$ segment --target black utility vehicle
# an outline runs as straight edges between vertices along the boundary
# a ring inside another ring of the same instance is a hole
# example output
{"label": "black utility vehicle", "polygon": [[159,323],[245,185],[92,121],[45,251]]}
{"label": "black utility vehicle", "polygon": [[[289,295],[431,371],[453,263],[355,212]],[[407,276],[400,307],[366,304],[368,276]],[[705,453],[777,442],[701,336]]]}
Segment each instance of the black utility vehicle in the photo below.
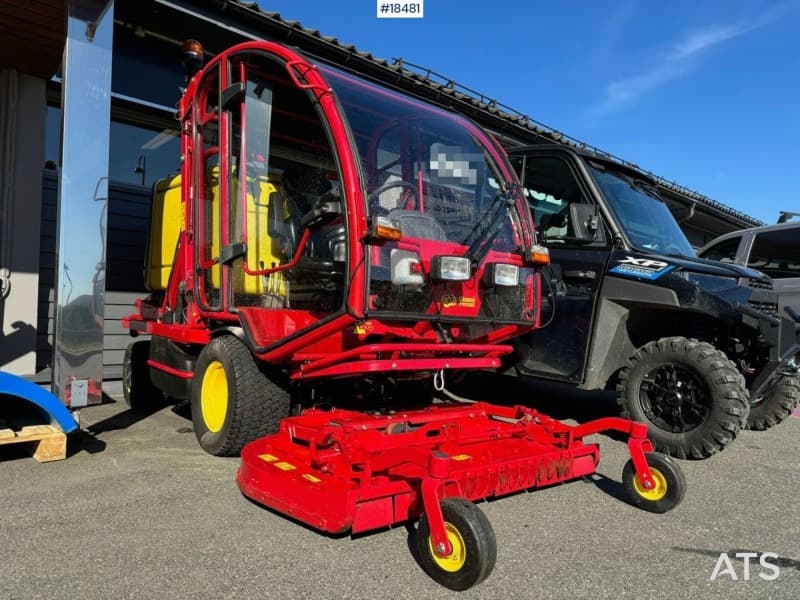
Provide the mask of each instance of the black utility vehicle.
{"label": "black utility vehicle", "polygon": [[[778,224],[745,229],[720,236],[698,251],[700,257],[730,264],[744,265],[759,270],[772,278],[774,289],[778,296],[779,311],[783,313],[790,311],[800,312],[800,221],[789,221],[785,220],[791,213],[784,212]],[[748,427],[759,430],[767,429],[784,419],[791,413],[800,395],[800,383],[797,378],[786,377],[781,380],[774,394],[760,396],[751,400],[751,409],[748,421]]]}
{"label": "black utility vehicle", "polygon": [[531,207],[542,242],[549,248],[552,261],[550,281],[553,301],[548,326],[516,340],[516,360],[510,371],[522,375],[567,382],[589,390],[617,388],[622,415],[647,423],[656,449],[678,457],[705,458],[725,447],[748,422],[751,396],[765,406],[783,402],[781,379],[789,377],[795,385],[797,372],[795,356],[800,350],[796,321],[778,313],[777,299],[768,276],[746,267],[698,259],[671,212],[658,195],[654,183],[638,172],[593,154],[562,146],[540,145],[509,150]]}

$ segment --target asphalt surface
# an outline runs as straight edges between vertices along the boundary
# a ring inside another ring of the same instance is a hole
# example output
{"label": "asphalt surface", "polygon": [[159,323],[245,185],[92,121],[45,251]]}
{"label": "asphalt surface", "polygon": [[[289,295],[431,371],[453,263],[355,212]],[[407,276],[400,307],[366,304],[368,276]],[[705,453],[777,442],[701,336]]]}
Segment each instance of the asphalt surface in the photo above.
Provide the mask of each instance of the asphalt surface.
{"label": "asphalt surface", "polygon": [[[413,557],[414,526],[401,526],[354,538],[325,536],[246,500],[234,485],[238,460],[213,458],[199,450],[185,412],[166,407],[151,414],[131,412],[119,400],[82,411],[82,434],[70,440],[68,460],[40,465],[18,448],[0,446],[0,598],[277,598],[387,598],[543,598],[800,599],[800,488],[800,418],[793,417],[769,432],[743,432],[728,449],[706,461],[680,461],[689,483],[684,503],[670,513],[655,516],[622,502],[620,474],[627,457],[624,442],[597,435],[603,454],[597,477],[480,504],[495,529],[498,547],[497,567],[481,585],[459,594],[440,587],[425,575]],[[552,400],[558,392],[534,390],[535,396],[551,395],[545,407],[558,414],[585,420],[612,408],[600,395]],[[754,561],[745,582],[743,564],[735,552],[776,552],[780,576],[771,582],[758,577],[774,573]],[[729,554],[738,579],[725,574],[710,580],[721,551]],[[494,396],[507,397],[506,388],[494,386]]]}

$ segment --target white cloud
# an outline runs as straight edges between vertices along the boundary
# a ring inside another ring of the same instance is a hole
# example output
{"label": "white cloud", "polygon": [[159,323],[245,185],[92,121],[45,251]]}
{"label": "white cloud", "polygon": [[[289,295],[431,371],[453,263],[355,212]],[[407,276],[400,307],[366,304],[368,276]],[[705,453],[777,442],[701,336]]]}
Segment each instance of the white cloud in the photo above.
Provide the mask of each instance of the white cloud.
{"label": "white cloud", "polygon": [[738,23],[738,24],[718,26],[712,26],[705,30],[694,32],[682,40],[678,42],[669,58],[673,60],[679,60],[688,58],[711,47],[739,36],[756,28],[753,24]]}
{"label": "white cloud", "polygon": [[690,33],[672,44],[672,49],[661,54],[649,69],[642,73],[610,82],[606,85],[604,97],[599,103],[590,109],[589,113],[595,116],[609,113],[631,105],[648,92],[684,75],[697,66],[700,56],[712,48],[774,22],[790,8],[798,6],[790,2],[785,2],[773,6],[755,18],[724,24],[716,24]]}

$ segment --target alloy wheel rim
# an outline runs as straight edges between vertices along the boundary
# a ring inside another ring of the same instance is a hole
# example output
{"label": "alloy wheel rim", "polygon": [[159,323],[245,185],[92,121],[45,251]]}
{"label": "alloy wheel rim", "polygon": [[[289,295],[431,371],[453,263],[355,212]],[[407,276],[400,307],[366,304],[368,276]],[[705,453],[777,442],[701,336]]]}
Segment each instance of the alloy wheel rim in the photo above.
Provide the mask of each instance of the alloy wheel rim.
{"label": "alloy wheel rim", "polygon": [[674,433],[684,433],[700,426],[706,419],[710,411],[711,395],[706,384],[694,369],[679,363],[665,363],[652,369],[645,374],[640,385],[639,399],[642,410],[647,419],[659,428]]}

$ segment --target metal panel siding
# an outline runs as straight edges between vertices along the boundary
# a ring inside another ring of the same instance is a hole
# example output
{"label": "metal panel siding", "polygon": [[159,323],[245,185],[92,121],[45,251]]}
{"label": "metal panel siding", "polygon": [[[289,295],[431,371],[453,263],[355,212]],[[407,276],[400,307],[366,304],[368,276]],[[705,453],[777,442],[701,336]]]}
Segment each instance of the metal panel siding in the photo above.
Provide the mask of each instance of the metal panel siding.
{"label": "metal panel siding", "polygon": [[[109,201],[105,309],[103,367],[104,379],[120,378],[124,350],[131,338],[121,324],[121,319],[134,311],[135,300],[145,295],[142,276],[150,209],[151,195],[148,189],[112,183],[109,189]],[[37,372],[49,368],[52,358],[53,306],[53,283],[54,279],[57,179],[54,172],[46,171],[43,177],[43,207],[41,220],[40,271],[37,330]]]}

